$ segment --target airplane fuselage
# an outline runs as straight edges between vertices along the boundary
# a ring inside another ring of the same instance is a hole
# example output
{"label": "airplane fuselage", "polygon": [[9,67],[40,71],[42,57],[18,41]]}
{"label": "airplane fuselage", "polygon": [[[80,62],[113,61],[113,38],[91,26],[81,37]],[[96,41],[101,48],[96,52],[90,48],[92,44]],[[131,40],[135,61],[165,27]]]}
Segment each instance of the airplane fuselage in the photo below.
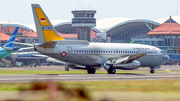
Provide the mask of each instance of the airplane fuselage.
{"label": "airplane fuselage", "polygon": [[[57,42],[56,46],[53,48],[47,48],[41,49],[43,48],[37,48],[38,51],[53,58],[66,62],[79,65],[88,66],[99,67],[104,63],[109,60],[117,59],[127,55],[134,55],[140,53],[145,53],[146,55],[136,60],[140,62],[140,66],[143,67],[153,67],[158,66],[164,63],[168,60],[168,56],[164,53],[158,48],[152,46],[139,44],[135,44],[115,43],[93,43],[75,44],[73,43],[71,44],[59,42]],[[119,67],[120,70],[121,69],[136,69],[131,67],[127,68]],[[118,66],[114,65],[113,67],[117,67],[118,69]]]}

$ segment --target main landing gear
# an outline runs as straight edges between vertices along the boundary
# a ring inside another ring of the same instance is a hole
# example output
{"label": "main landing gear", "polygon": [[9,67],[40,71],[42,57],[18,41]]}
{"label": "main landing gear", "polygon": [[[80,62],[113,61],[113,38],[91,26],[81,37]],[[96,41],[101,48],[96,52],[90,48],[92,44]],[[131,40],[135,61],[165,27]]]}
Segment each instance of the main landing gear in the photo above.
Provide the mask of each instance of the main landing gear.
{"label": "main landing gear", "polygon": [[116,73],[116,69],[113,68],[113,65],[108,65],[111,67],[107,70],[108,74],[115,74]]}
{"label": "main landing gear", "polygon": [[150,73],[155,73],[155,71],[153,67],[150,67]]}
{"label": "main landing gear", "polygon": [[107,74],[115,74],[116,73],[116,69],[115,69],[111,67],[110,67],[107,72],[109,73]]}
{"label": "main landing gear", "polygon": [[86,69],[87,67],[87,73],[90,74],[95,74],[96,71],[95,68],[87,66]]}

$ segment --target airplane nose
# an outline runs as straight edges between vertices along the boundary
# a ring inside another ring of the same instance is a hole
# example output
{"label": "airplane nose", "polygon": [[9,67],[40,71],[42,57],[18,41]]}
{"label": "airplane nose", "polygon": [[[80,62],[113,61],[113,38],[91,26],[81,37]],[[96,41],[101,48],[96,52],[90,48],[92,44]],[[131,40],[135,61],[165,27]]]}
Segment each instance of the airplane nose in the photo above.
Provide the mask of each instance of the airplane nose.
{"label": "airplane nose", "polygon": [[170,58],[167,54],[168,60],[169,62]]}

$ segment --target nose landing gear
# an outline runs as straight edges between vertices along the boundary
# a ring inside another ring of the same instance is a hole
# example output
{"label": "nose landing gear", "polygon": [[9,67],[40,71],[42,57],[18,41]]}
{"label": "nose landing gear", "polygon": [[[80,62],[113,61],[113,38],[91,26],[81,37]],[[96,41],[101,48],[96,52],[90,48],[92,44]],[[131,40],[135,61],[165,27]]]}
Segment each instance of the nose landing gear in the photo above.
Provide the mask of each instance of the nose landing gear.
{"label": "nose landing gear", "polygon": [[69,71],[69,66],[65,66],[65,71]]}
{"label": "nose landing gear", "polygon": [[155,71],[153,67],[150,67],[150,73],[155,73]]}
{"label": "nose landing gear", "polygon": [[149,73],[155,73],[155,70],[153,69],[149,71],[151,72]]}

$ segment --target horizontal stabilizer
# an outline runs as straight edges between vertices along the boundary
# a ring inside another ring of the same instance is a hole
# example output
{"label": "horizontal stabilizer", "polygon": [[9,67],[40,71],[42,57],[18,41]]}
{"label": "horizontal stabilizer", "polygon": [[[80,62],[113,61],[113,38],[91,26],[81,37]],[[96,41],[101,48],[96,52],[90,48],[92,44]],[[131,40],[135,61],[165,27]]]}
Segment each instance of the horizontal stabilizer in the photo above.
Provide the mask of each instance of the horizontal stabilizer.
{"label": "horizontal stabilizer", "polygon": [[45,48],[54,48],[56,46],[57,42],[51,41],[47,42],[46,42],[39,45],[38,46]]}
{"label": "horizontal stabilizer", "polygon": [[77,44],[88,44],[90,43],[86,40],[60,40],[56,41],[57,43],[57,44],[61,45],[72,44],[70,45]]}
{"label": "horizontal stabilizer", "polygon": [[20,49],[19,47],[2,47],[8,51],[6,52],[16,51]]}
{"label": "horizontal stabilizer", "polygon": [[14,42],[12,43],[17,44],[29,46],[33,47],[34,45],[33,44],[23,43],[18,42]]}

